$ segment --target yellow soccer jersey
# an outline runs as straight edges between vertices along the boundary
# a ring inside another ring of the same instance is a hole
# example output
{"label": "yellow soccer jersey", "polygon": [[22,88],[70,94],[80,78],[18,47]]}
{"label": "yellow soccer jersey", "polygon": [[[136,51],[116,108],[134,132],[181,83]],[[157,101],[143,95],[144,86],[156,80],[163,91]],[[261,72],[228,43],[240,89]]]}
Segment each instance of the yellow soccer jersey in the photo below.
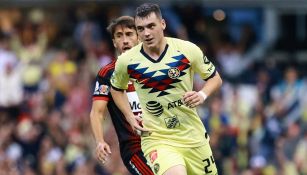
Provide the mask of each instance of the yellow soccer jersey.
{"label": "yellow soccer jersey", "polygon": [[215,67],[203,54],[199,47],[190,42],[172,38],[167,38],[167,44],[164,51],[158,60],[154,60],[143,51],[142,43],[138,45],[121,55],[116,62],[115,70],[112,76],[111,81],[112,86],[116,89],[127,89],[129,79],[133,80],[143,111],[143,126],[153,132],[150,136],[142,137],[142,148],[146,152],[146,145],[161,144],[165,144],[182,147],[197,147],[209,142],[205,138],[205,129],[197,113],[195,108],[190,108],[184,105],[182,99],[185,92],[192,91],[194,72],[199,73],[201,77],[205,80],[215,75]]}

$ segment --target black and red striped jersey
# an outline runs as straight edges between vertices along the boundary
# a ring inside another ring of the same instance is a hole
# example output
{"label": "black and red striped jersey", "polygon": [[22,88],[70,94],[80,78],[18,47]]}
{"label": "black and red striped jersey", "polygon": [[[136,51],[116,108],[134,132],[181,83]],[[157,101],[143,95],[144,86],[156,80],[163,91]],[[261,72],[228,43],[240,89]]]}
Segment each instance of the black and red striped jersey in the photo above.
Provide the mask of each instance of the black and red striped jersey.
{"label": "black and red striped jersey", "polygon": [[[111,86],[110,79],[115,67],[115,60],[104,67],[100,69],[96,77],[95,87],[92,99],[95,100],[103,100],[108,101],[107,107],[109,112],[115,129],[118,137],[120,148],[121,155],[123,160],[129,160],[133,154],[141,150],[140,137],[134,133],[131,127],[120,110],[116,105],[111,95],[110,90]],[[141,109],[138,97],[135,91],[133,84],[129,82],[128,88],[126,91],[130,105],[132,110],[135,115],[141,115]]]}

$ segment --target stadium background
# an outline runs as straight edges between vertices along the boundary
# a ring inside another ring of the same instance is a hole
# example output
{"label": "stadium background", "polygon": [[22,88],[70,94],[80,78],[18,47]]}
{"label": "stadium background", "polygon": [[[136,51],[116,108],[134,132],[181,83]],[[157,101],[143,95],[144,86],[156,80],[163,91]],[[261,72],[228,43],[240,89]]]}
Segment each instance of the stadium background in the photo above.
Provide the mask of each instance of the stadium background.
{"label": "stadium background", "polygon": [[[300,175],[307,174],[307,109],[306,79],[307,53],[307,1],[291,0],[220,0],[182,1],[159,1],[163,15],[167,22],[167,35],[189,40],[200,46],[211,61],[215,63],[224,80],[223,88],[199,108],[199,113],[210,134],[212,147],[214,151],[216,162],[221,175]],[[121,15],[133,15],[135,7],[144,1],[57,1],[44,0],[40,1],[2,0],[0,6],[0,175],[63,175],[106,174],[127,175],[117,150],[117,138],[108,118],[105,125],[106,139],[113,149],[111,159],[103,166],[96,163],[94,154],[95,146],[90,128],[89,115],[94,78],[99,68],[114,59],[114,51],[110,38],[105,29],[110,20]],[[195,89],[199,89],[203,82],[195,76]]]}

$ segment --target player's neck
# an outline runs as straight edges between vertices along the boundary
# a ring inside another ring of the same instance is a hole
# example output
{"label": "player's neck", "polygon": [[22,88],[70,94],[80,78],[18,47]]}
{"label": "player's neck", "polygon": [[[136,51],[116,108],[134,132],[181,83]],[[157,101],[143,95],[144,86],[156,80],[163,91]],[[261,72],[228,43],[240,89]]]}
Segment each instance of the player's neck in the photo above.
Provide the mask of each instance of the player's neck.
{"label": "player's neck", "polygon": [[149,55],[152,59],[157,60],[158,60],[160,56],[163,52],[166,46],[167,42],[165,37],[164,36],[160,43],[158,43],[156,47],[144,47],[144,49],[145,53]]}
{"label": "player's neck", "polygon": [[116,52],[116,57],[120,56],[123,52],[117,51]]}

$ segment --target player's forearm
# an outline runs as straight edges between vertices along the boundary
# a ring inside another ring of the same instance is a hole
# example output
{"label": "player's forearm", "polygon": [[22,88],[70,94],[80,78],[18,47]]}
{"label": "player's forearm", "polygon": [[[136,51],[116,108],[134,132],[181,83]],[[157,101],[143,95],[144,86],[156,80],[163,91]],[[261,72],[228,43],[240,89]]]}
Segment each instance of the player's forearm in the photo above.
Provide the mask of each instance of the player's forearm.
{"label": "player's forearm", "polygon": [[121,91],[115,90],[112,88],[111,87],[111,92],[113,99],[117,106],[119,108],[126,118],[129,117],[134,116],[131,110],[128,99],[127,94],[126,95],[125,91]]}
{"label": "player's forearm", "polygon": [[103,126],[102,128],[103,122],[103,111],[94,111],[92,110],[90,114],[90,119],[92,131],[95,139],[96,143],[100,142],[104,142],[103,131]]}
{"label": "player's forearm", "polygon": [[219,74],[218,73],[217,71],[215,75],[215,76],[206,81],[206,84],[205,82],[204,87],[200,90],[202,91],[208,96],[209,96],[214,92],[221,87],[222,83],[222,80]]}

